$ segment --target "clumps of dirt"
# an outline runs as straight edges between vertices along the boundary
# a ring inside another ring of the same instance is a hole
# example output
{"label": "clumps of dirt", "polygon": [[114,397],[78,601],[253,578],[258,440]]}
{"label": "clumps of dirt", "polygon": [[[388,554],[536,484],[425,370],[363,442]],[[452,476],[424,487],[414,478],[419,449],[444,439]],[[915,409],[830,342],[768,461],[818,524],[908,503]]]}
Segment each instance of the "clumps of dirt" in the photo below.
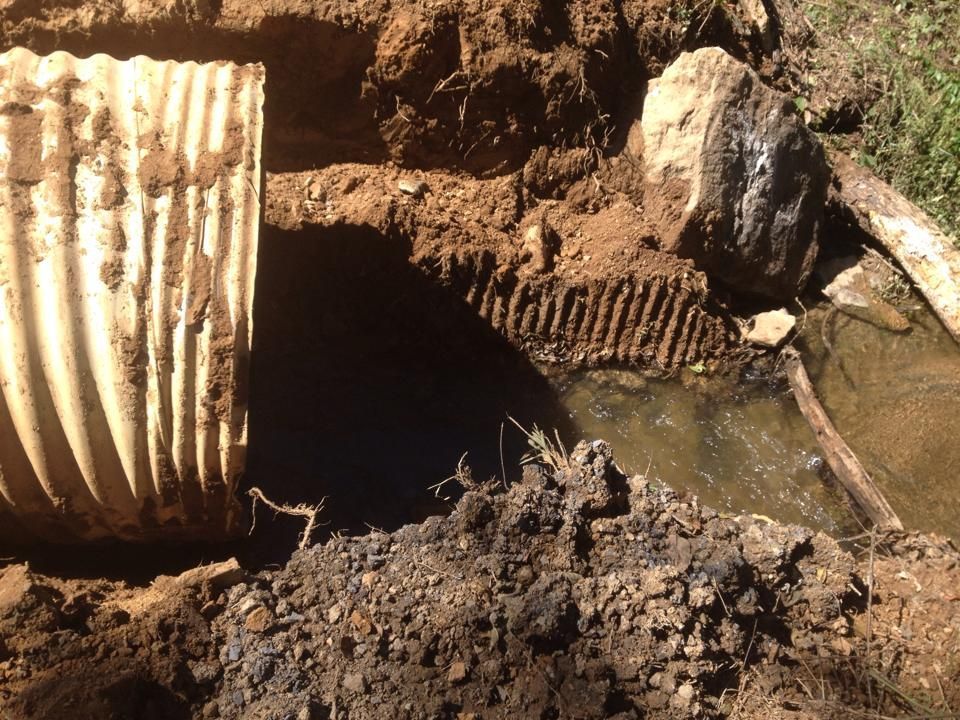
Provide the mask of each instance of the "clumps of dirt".
{"label": "clumps of dirt", "polygon": [[7,133],[10,142],[11,154],[7,167],[7,176],[10,181],[25,184],[36,184],[43,178],[43,165],[41,159],[42,148],[39,141],[42,121],[42,114],[26,104],[11,101],[4,103],[0,110],[0,114],[8,117],[9,129]]}
{"label": "clumps of dirt", "polygon": [[527,465],[522,480],[505,491],[498,482],[476,483],[465,473],[459,477],[469,487],[452,514],[388,533],[341,537],[296,553],[286,565],[245,580],[235,565],[160,580],[139,590],[108,581],[54,580],[18,565],[0,574],[0,698],[10,719],[49,717],[68,706],[74,718],[117,717],[292,718],[587,718],[794,717],[840,717],[864,710],[886,713],[957,706],[960,556],[950,544],[919,535],[866,536],[857,559],[833,540],[803,528],[714,512],[687,497],[620,473],[605,442],[580,443],[567,457],[551,456],[552,465]]}
{"label": "clumps of dirt", "polygon": [[142,2],[51,0],[41,3],[15,1],[0,8],[0,48],[21,44],[43,54],[61,48],[82,56],[101,51],[123,59],[142,53],[158,59],[261,61],[267,65],[271,85],[265,110],[269,169],[290,169],[346,161],[393,161],[409,167],[455,167],[489,175],[515,171],[538,144],[600,152],[614,140],[619,119],[645,80],[656,75],[682,51],[709,45],[719,45],[776,80],[784,72],[763,41],[763,32],[740,3],[706,3],[701,0],[645,0],[553,3],[546,0],[430,3],[297,0]]}
{"label": "clumps of dirt", "polygon": [[653,488],[640,478],[629,480],[616,469],[606,443],[580,443],[570,456],[571,468],[527,467],[522,481],[503,494],[491,483],[466,494],[452,515],[388,534],[337,540],[296,554],[288,565],[251,593],[235,587],[216,625],[226,641],[220,717],[269,717],[312,707],[338,717],[493,717],[712,717],[720,714],[722,692],[737,688],[743,669],[765,662],[788,665],[792,655],[817,648],[822,630],[847,631],[842,611],[850,609],[854,560],[827,537],[802,529],[721,516],[669,491]]}
{"label": "clumps of dirt", "polygon": [[0,701],[8,718],[60,718],[66,707],[79,718],[185,718],[189,700],[200,701],[206,685],[219,674],[210,627],[200,611],[211,588],[168,588],[161,601],[147,606],[138,600],[147,593],[107,580],[61,580],[36,574],[25,565],[13,565],[0,573],[0,650]]}
{"label": "clumps of dirt", "polygon": [[[871,624],[868,630],[866,616],[855,618],[856,634],[865,636],[870,632],[872,640],[873,691],[893,698],[917,711],[930,713],[931,707],[960,709],[960,627],[957,622],[960,615],[960,586],[957,582],[958,560],[956,552],[950,543],[915,536],[898,539],[875,548],[872,573],[877,579]],[[840,644],[840,650],[846,653],[847,647]]]}
{"label": "clumps of dirt", "polygon": [[[485,180],[447,172],[407,173],[395,167],[342,164],[307,173],[286,173],[267,176],[266,223],[287,229],[348,226],[373,228],[408,255],[412,264],[429,279],[452,292],[520,350],[540,361],[586,365],[617,361],[667,369],[697,363],[735,368],[750,356],[739,347],[739,337],[724,294],[712,292],[706,277],[689,261],[656,250],[656,238],[642,210],[627,194],[589,180],[579,200],[538,197],[540,171],[519,170],[504,177]],[[544,153],[535,153],[530,162],[539,167]]]}

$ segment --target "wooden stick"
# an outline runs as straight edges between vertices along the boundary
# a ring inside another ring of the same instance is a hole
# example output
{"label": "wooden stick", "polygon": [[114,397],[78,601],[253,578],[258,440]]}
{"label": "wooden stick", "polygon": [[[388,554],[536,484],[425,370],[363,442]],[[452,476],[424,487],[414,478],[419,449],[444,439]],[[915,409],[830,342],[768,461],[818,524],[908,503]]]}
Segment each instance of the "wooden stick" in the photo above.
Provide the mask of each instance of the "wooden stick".
{"label": "wooden stick", "polygon": [[960,343],[960,252],[929,216],[869,171],[856,165],[851,159],[840,153],[833,153],[831,160],[840,189],[832,194],[831,201],[843,215],[880,244],[902,266],[954,339]]}
{"label": "wooden stick", "polygon": [[829,465],[850,495],[876,526],[886,529],[904,530],[902,523],[849,447],[838,433],[818,399],[798,352],[792,348],[784,350],[786,373],[800,410],[813,430]]}

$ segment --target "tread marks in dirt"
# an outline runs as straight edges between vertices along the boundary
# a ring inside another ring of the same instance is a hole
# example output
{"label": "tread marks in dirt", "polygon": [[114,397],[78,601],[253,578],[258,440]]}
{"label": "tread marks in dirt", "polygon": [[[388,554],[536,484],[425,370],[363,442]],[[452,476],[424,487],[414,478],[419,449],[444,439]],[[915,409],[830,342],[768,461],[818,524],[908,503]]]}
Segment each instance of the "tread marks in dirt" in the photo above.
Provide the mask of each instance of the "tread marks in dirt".
{"label": "tread marks in dirt", "polygon": [[610,279],[568,280],[558,276],[522,278],[513,273],[498,272],[493,252],[483,251],[476,253],[450,253],[440,262],[421,262],[421,269],[452,290],[508,340],[535,359],[589,365],[605,362],[656,364],[666,369],[719,359],[734,349],[735,342],[722,318],[710,313],[700,302],[693,286],[682,274],[638,273]]}

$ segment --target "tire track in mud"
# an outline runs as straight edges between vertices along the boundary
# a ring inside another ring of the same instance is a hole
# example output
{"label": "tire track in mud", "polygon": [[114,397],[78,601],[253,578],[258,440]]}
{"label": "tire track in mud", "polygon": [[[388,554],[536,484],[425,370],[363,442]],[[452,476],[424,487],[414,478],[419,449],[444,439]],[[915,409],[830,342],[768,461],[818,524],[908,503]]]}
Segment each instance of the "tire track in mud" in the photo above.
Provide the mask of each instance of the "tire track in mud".
{"label": "tire track in mud", "polygon": [[420,261],[420,267],[432,280],[446,286],[510,342],[540,360],[586,364],[609,362],[655,364],[667,370],[720,358],[734,349],[737,341],[723,314],[706,306],[683,273],[672,274],[628,268],[619,277],[572,280],[559,275],[524,277],[498,271],[496,257],[489,249],[470,253],[450,253],[439,263]]}

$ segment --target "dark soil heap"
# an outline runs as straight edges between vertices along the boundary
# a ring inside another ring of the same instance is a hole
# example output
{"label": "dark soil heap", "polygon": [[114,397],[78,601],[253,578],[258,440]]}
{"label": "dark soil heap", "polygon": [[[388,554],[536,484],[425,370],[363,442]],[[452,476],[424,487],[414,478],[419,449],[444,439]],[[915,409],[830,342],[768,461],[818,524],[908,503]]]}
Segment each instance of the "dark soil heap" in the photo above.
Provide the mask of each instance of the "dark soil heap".
{"label": "dark soil heap", "polygon": [[606,443],[579,444],[570,457],[571,468],[555,472],[529,465],[520,484],[501,494],[491,484],[467,493],[453,514],[387,535],[333,541],[297,555],[260,593],[234,590],[228,610],[215,624],[228,640],[223,650],[225,717],[282,717],[299,712],[307,698],[329,710],[347,710],[350,718],[403,717],[683,717],[716,715],[723,689],[736,688],[744,663],[760,657],[776,658],[791,632],[811,644],[814,629],[836,622],[849,599],[853,562],[834,542],[799,528],[736,521],[617,472]]}
{"label": "dark soil heap", "polygon": [[[295,554],[287,565],[220,592],[210,584],[187,590],[166,579],[141,592],[107,586],[72,596],[68,587],[11,566],[0,579],[4,661],[0,665],[3,707],[9,718],[44,717],[99,718],[221,717],[308,720],[312,718],[674,718],[727,716],[849,717],[848,708],[904,707],[903,698],[874,680],[869,701],[860,682],[864,667],[910,697],[940,681],[946,702],[957,702],[956,653],[937,661],[960,627],[954,592],[960,569],[957,551],[920,537],[891,538],[875,546],[865,567],[827,536],[754,518],[726,516],[618,470],[605,443],[580,443],[560,467],[527,466],[522,481],[506,491],[493,482],[478,486],[461,474],[469,489],[450,516],[364,537],[337,538]],[[873,573],[878,587],[869,594],[864,580]],[[872,627],[865,628],[866,606],[872,606]],[[892,556],[882,548],[900,543]]]}

